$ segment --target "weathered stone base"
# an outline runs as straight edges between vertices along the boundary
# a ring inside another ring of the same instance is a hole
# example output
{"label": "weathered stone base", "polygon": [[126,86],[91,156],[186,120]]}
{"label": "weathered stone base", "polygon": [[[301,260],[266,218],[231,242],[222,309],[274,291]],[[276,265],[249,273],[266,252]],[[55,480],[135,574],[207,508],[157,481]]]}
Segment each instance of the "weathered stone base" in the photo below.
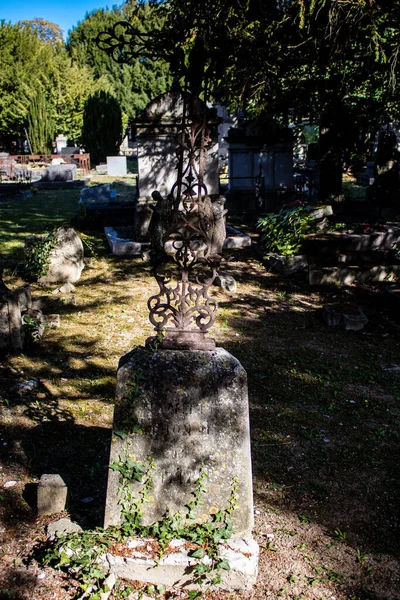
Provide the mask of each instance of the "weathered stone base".
{"label": "weathered stone base", "polygon": [[[135,580],[156,585],[162,584],[168,587],[183,587],[187,589],[205,589],[205,584],[194,583],[194,579],[197,574],[193,570],[194,566],[199,563],[209,564],[210,560],[206,555],[202,560],[188,556],[192,552],[187,548],[184,540],[172,540],[169,547],[160,559],[156,559],[152,556],[151,549],[153,540],[135,538],[128,541],[123,555],[116,556],[109,553],[103,557],[104,566],[107,571],[122,579]],[[255,583],[257,578],[259,546],[253,539],[234,539],[219,545],[219,554],[221,558],[229,560],[230,570],[218,570],[221,577],[221,583],[212,587],[227,590],[234,590],[249,591]],[[211,578],[217,574],[212,571],[208,574]]]}
{"label": "weathered stone base", "polygon": [[[105,518],[105,527],[122,523],[120,472],[115,468],[129,457],[147,471],[150,459],[155,464],[152,473],[152,496],[141,507],[144,525],[164,519],[166,512],[186,514],[199,478],[203,473],[207,493],[201,495],[201,503],[193,509],[193,519],[206,522],[214,512],[228,508],[235,482],[237,486],[237,506],[231,515],[233,532],[236,537],[250,538],[253,525],[253,505],[247,385],[247,375],[238,360],[221,347],[210,351],[163,350],[152,352],[139,347],[121,359],[118,372],[113,433],[109,463],[115,467],[109,471]],[[140,496],[143,485],[142,481],[133,481],[129,487],[136,496]]]}

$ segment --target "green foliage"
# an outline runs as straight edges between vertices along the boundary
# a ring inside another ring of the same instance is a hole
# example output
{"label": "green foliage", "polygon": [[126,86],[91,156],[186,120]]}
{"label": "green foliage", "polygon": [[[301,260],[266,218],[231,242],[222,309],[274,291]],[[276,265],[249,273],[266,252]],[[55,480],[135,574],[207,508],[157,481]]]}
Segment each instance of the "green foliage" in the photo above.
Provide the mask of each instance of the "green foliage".
{"label": "green foliage", "polygon": [[31,103],[28,110],[28,132],[33,154],[52,154],[55,125],[51,111],[51,107],[47,101],[42,89],[39,89],[36,94],[32,97]]}
{"label": "green foliage", "polygon": [[297,254],[301,247],[305,235],[309,232],[311,227],[310,208],[298,205],[293,207],[281,209],[278,213],[271,214],[259,220],[256,227],[261,230],[260,242],[269,252],[276,252],[284,256],[291,256]]}
{"label": "green foliage", "polygon": [[[102,77],[95,83],[91,70],[86,67],[71,64],[71,60],[60,40],[60,31],[57,25],[38,19],[31,21],[24,21],[15,25],[0,22],[0,62],[2,66],[0,74],[0,135],[8,139],[15,136],[25,137],[23,129],[27,124],[29,110],[37,115],[40,105],[45,104],[46,128],[52,122],[54,126],[53,136],[63,132],[71,139],[77,140],[81,134],[83,109],[84,104],[89,95],[100,88],[107,90],[111,85]],[[36,119],[32,114],[34,127],[37,128]],[[45,147],[51,150],[50,144],[45,141]]]}
{"label": "green foliage", "polygon": [[106,156],[113,156],[118,154],[119,148],[123,138],[122,123],[122,113],[118,101],[110,94],[104,91],[98,91],[94,95],[89,97],[85,104],[81,140],[87,152],[91,153],[91,159],[93,163],[97,164],[106,160]]}
{"label": "green foliage", "polygon": [[24,315],[22,318],[22,324],[20,328],[21,332],[27,339],[35,343],[39,341],[42,334],[42,330],[43,324],[41,320],[37,319]]}
{"label": "green foliage", "polygon": [[102,9],[96,10],[86,15],[84,20],[71,30],[67,43],[67,48],[74,65],[89,68],[95,81],[101,78],[110,86],[110,90],[117,99],[123,111],[130,121],[137,116],[138,112],[144,109],[149,102],[168,88],[171,82],[168,65],[160,60],[149,60],[148,58],[132,59],[129,64],[116,64],[114,60],[103,51],[98,48],[94,41],[98,34],[112,27],[116,22],[127,20],[140,31],[145,32],[160,29],[165,20],[156,4],[147,1],[141,2],[131,1],[119,7],[115,6],[110,9]]}
{"label": "green foliage", "polygon": [[23,268],[23,274],[27,281],[36,281],[46,274],[50,263],[50,254],[56,244],[56,238],[54,232],[51,232],[46,235],[32,240],[25,250],[26,256]]}
{"label": "green foliage", "polygon": [[[48,545],[45,553],[44,562],[58,568],[67,569],[69,573],[80,581],[80,589],[84,592],[83,596],[98,600],[101,593],[105,592],[104,580],[106,575],[98,560],[117,543],[124,543],[130,536],[152,537],[158,540],[162,553],[172,539],[179,538],[187,540],[199,546],[190,554],[199,561],[194,567],[197,583],[217,584],[221,582],[220,570],[230,570],[229,562],[218,555],[218,543],[229,538],[232,534],[232,527],[230,517],[237,504],[237,478],[233,481],[230,499],[225,510],[211,510],[210,519],[204,522],[192,521],[189,517],[191,510],[202,502],[201,498],[208,493],[205,485],[206,475],[203,471],[197,482],[197,486],[193,492],[193,503],[189,503],[187,517],[182,513],[167,513],[162,520],[148,526],[143,526],[141,522],[143,504],[151,499],[149,495],[152,485],[152,478],[155,467],[153,459],[149,459],[146,465],[136,461],[131,456],[114,462],[110,467],[120,473],[120,501],[123,522],[121,526],[69,534],[61,537]],[[133,491],[130,485],[133,481],[140,482],[139,491]],[[192,593],[191,598],[198,598],[200,593]],[[159,585],[156,591],[163,593]]]}

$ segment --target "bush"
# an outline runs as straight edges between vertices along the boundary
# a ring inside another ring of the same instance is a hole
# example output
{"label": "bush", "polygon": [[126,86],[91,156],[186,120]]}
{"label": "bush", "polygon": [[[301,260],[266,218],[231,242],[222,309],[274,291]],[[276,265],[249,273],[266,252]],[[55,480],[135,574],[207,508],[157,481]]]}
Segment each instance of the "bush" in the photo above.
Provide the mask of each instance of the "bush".
{"label": "bush", "polygon": [[305,236],[311,229],[312,220],[310,217],[310,207],[300,205],[282,209],[277,213],[271,214],[259,220],[256,227],[261,230],[260,244],[267,250],[271,252],[276,252],[284,256],[291,256],[297,254],[301,248],[302,242]]}

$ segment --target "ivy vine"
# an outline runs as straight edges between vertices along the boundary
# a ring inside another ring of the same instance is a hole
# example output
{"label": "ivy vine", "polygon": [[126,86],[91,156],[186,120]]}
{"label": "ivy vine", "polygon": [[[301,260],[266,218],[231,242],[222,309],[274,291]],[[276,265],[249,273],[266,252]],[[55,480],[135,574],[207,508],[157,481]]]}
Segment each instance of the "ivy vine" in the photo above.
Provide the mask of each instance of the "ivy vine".
{"label": "ivy vine", "polygon": [[[234,479],[227,507],[222,511],[213,506],[206,521],[196,520],[194,511],[203,501],[203,497],[207,495],[207,474],[202,470],[192,494],[193,498],[185,507],[184,511],[175,513],[167,512],[161,520],[148,526],[142,525],[142,507],[145,502],[151,501],[152,484],[155,467],[154,460],[149,458],[146,463],[136,460],[134,456],[125,454],[111,464],[110,468],[120,473],[120,499],[122,524],[105,529],[99,528],[95,530],[69,534],[47,543],[43,562],[54,567],[66,569],[70,575],[80,581],[80,598],[90,598],[94,600],[100,600],[102,593],[109,591],[105,583],[106,573],[101,563],[101,558],[117,543],[123,543],[132,536],[157,539],[160,547],[159,559],[171,540],[178,538],[189,541],[198,547],[189,556],[198,559],[193,568],[195,573],[194,582],[200,585],[218,585],[221,581],[221,571],[230,569],[229,562],[220,556],[218,544],[229,539],[233,535],[231,515],[237,505],[238,479]],[[119,582],[115,593],[121,598],[126,597],[131,591],[129,587],[123,587]],[[131,485],[134,480],[143,484],[139,491],[134,491]],[[198,591],[190,591],[189,598],[194,599],[202,594]]]}
{"label": "ivy vine", "polygon": [[25,249],[26,256],[23,268],[23,274],[27,281],[36,281],[46,274],[50,265],[50,255],[57,243],[55,231],[53,231],[30,241],[29,245]]}

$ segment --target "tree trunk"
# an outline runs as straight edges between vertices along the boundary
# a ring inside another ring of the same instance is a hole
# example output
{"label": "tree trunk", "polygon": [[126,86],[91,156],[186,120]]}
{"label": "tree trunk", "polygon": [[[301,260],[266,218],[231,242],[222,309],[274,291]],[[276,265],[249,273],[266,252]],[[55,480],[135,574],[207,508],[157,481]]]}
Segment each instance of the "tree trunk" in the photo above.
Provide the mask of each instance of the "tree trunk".
{"label": "tree trunk", "polygon": [[342,194],[342,152],[343,141],[342,130],[344,121],[343,116],[343,108],[339,100],[334,99],[325,105],[320,118],[319,160],[319,201],[324,202],[337,199],[339,200]]}

